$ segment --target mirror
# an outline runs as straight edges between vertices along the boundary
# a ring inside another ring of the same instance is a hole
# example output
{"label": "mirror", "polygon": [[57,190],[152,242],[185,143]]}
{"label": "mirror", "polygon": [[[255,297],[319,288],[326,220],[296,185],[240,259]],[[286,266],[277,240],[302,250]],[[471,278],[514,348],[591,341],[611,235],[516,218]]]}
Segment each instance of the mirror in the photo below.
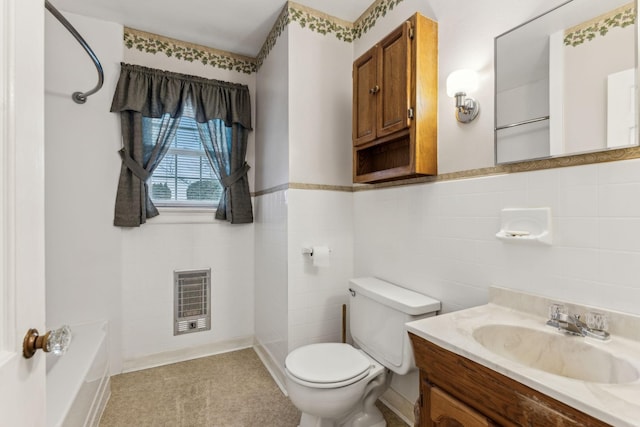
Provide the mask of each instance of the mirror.
{"label": "mirror", "polygon": [[538,17],[519,26],[495,38],[495,164],[501,164],[633,146],[638,144],[637,83],[637,41],[636,16],[637,4],[628,0],[570,0]]}

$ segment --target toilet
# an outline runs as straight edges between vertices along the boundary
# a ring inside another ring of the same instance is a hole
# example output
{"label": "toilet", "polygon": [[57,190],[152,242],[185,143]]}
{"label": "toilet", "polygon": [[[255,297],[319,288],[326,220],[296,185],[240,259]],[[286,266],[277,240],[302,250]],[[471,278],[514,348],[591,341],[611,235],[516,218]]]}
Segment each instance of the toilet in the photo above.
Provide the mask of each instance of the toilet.
{"label": "toilet", "polygon": [[403,375],[415,368],[412,347],[404,325],[410,321],[432,316],[440,309],[440,302],[432,298],[373,277],[365,277],[349,280],[349,316],[350,330],[355,346],[339,343],[320,343],[303,346],[290,352],[285,361],[285,384],[291,401],[302,413],[299,427],[385,427],[386,422],[374,403],[388,388],[393,373]]}

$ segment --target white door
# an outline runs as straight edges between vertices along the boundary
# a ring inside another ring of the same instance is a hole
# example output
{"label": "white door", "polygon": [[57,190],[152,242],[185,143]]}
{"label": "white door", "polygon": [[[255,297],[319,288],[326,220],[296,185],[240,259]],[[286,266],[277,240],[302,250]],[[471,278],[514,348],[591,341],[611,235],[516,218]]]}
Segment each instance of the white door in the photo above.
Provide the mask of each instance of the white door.
{"label": "white door", "polygon": [[44,250],[44,15],[44,0],[1,0],[0,5],[0,129],[0,405],[0,426],[45,426],[45,358],[41,351],[29,360],[22,357],[22,339],[29,328],[37,328],[42,334],[45,325]]}

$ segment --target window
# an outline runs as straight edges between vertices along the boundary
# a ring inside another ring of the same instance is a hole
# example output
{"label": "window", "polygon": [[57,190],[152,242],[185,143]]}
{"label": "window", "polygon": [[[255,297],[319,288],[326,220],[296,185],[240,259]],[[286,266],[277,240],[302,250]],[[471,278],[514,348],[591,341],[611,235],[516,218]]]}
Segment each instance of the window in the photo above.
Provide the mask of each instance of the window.
{"label": "window", "polygon": [[[217,207],[223,189],[212,169],[201,142],[197,123],[194,118],[192,105],[189,101],[184,109],[175,137],[162,161],[154,171],[148,183],[151,199],[156,206],[165,206],[183,207],[187,206],[208,207]],[[152,142],[156,140],[162,123],[162,118],[149,118],[147,124],[151,124],[144,130],[144,138],[152,138]]]}

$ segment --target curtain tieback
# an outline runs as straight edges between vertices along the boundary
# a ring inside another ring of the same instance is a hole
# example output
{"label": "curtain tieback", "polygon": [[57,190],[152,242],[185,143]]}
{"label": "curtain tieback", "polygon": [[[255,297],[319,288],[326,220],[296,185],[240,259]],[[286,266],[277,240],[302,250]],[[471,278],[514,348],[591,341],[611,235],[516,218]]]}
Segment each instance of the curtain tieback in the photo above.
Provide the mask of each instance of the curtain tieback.
{"label": "curtain tieback", "polygon": [[131,172],[143,182],[146,182],[150,176],[149,172],[148,172],[132,158],[124,147],[118,151],[123,162]]}
{"label": "curtain tieback", "polygon": [[222,176],[221,183],[223,184],[224,188],[228,188],[247,174],[247,173],[250,168],[250,166],[245,162],[241,167],[237,169],[227,176]]}

